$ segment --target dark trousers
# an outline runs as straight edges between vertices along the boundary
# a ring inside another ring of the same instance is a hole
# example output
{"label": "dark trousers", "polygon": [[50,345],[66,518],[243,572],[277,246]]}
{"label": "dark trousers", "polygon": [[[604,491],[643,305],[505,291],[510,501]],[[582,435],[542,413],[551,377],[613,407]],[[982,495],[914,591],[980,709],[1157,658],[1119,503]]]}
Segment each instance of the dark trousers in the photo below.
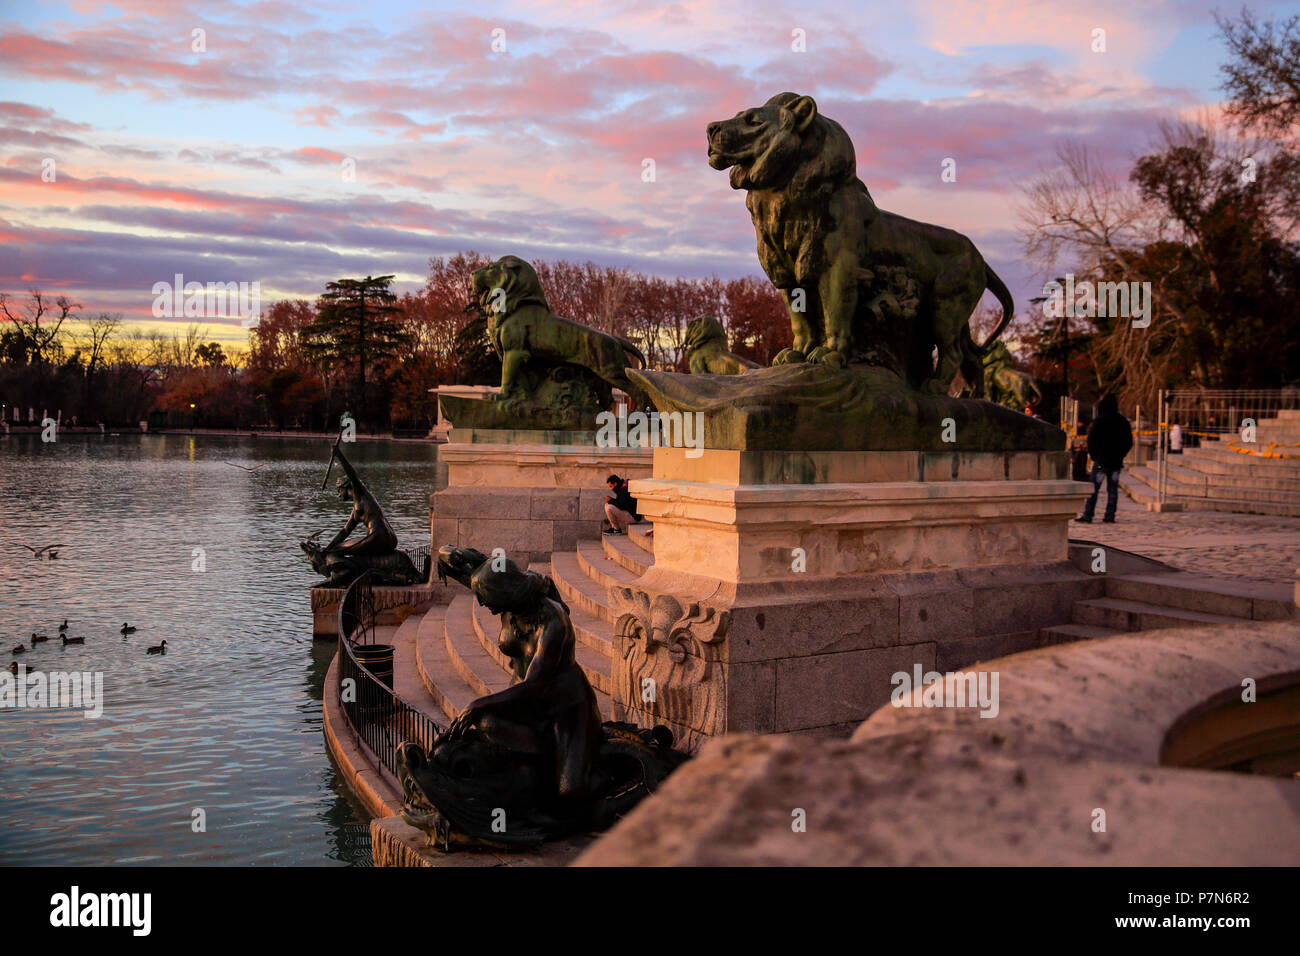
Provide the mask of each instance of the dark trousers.
{"label": "dark trousers", "polygon": [[1090,477],[1095,489],[1085,503],[1083,517],[1091,520],[1094,515],[1098,497],[1104,477],[1107,487],[1107,502],[1105,512],[1105,518],[1113,521],[1117,508],[1119,487],[1118,480],[1121,469],[1117,468],[1112,471],[1107,471],[1095,463]]}

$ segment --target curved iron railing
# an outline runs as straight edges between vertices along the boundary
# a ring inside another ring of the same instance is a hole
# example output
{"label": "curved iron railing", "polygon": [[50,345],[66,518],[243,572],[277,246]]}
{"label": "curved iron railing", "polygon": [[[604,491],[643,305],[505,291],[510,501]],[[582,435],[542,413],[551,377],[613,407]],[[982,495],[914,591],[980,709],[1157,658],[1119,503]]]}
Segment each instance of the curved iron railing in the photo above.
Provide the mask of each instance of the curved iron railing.
{"label": "curved iron railing", "polygon": [[414,742],[428,750],[443,730],[432,718],[412,705],[381,681],[355,657],[354,647],[375,644],[375,604],[370,572],[365,572],[350,584],[341,600],[338,613],[339,631],[339,705],[355,737],[369,749],[380,765],[396,778],[398,761],[397,752],[401,742]]}

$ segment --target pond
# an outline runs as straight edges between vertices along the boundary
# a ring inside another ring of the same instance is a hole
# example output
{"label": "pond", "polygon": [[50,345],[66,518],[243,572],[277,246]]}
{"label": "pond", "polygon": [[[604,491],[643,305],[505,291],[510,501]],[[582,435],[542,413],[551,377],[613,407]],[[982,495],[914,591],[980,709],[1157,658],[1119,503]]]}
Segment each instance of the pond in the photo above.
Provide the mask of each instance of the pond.
{"label": "pond", "polygon": [[[0,865],[365,865],[369,863],[368,818],[348,794],[323,748],[321,702],[323,679],[336,644],[312,639],[308,589],[317,579],[297,546],[299,538],[321,529],[327,542],[349,513],[332,487],[320,490],[330,447],[327,440],[125,434],[118,436],[63,436],[48,445],[35,436],[0,437],[0,484],[5,516],[0,526],[0,657],[37,670],[102,673],[103,714],[94,720],[80,710],[0,708]],[[383,506],[403,548],[428,545],[428,496],[438,485],[436,445],[419,443],[356,442],[346,446],[349,458]],[[59,545],[56,560],[38,560],[23,546]],[[64,619],[85,645],[62,645],[57,628]],[[125,621],[139,629],[126,637],[119,632]],[[165,655],[145,653],[166,639]],[[10,651],[20,642],[29,649],[17,658]],[[30,646],[33,631],[51,638]]]}

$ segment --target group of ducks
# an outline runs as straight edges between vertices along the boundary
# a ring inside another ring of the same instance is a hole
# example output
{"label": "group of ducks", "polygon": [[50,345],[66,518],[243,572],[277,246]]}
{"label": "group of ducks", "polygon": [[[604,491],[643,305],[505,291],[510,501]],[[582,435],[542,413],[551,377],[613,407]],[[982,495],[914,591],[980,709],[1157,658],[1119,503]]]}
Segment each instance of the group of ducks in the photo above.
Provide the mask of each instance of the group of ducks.
{"label": "group of ducks", "polygon": [[[66,632],[69,626],[66,618],[63,623],[58,627],[59,635],[64,646],[71,645],[85,645],[86,637],[68,637]],[[166,653],[167,641],[163,640],[159,645],[149,646],[146,653],[150,655],[160,655]],[[38,644],[49,641],[48,636],[38,634],[34,632],[31,636],[30,643],[33,648]],[[124,622],[120,630],[121,635],[126,636],[136,632],[137,628]],[[16,656],[24,653],[28,650],[26,645],[20,644],[13,647],[12,654]],[[16,674],[18,669],[18,663],[14,660],[9,667],[10,672]]]}

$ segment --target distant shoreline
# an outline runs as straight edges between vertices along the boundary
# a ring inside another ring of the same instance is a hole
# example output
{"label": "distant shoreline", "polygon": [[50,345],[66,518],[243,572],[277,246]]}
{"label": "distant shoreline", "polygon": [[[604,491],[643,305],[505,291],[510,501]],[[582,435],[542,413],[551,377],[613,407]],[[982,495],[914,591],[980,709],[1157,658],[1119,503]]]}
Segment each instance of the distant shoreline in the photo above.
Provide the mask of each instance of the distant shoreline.
{"label": "distant shoreline", "polygon": [[[115,430],[105,429],[103,436],[146,435],[164,435],[267,438],[278,439],[321,439],[332,440],[338,437],[338,433],[322,432],[237,429],[167,428],[150,429],[146,432],[125,427]],[[391,434],[365,434],[358,432],[355,436],[356,441],[386,442],[420,444],[441,444],[445,442],[426,436],[418,437],[395,437]],[[63,425],[59,429],[61,434],[101,435],[97,425],[92,427]],[[11,425],[9,435],[26,434],[38,435],[43,431],[40,425]]]}

